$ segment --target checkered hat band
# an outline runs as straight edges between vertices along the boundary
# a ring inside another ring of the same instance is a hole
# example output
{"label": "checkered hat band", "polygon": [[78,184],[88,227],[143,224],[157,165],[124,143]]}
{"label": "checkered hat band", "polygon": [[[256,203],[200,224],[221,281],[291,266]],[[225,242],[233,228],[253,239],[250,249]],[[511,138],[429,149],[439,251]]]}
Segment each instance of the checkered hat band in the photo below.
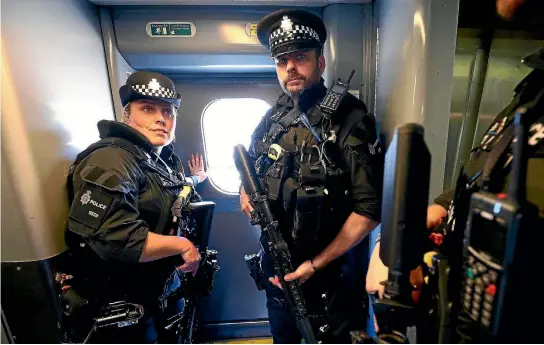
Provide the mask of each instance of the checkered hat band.
{"label": "checkered hat band", "polygon": [[161,86],[160,88],[151,88],[147,85],[135,85],[131,87],[137,92],[143,95],[150,96],[152,96],[162,98],[175,98],[175,92],[171,90]]}
{"label": "checkered hat band", "polygon": [[292,30],[285,30],[281,27],[275,30],[270,34],[269,39],[269,43],[271,47],[273,47],[281,43],[288,42],[294,40],[300,40],[304,39],[309,40],[315,40],[319,41],[319,36],[315,30],[309,27],[302,25],[294,25]]}

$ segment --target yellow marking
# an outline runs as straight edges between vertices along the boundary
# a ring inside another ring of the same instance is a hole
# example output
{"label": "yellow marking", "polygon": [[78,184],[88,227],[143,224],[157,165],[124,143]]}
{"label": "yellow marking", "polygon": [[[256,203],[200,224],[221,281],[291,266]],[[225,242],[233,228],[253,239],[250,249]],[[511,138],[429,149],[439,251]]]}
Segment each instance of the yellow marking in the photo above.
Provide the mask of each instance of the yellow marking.
{"label": "yellow marking", "polygon": [[428,267],[432,267],[433,263],[432,260],[435,255],[437,255],[437,252],[433,251],[431,251],[424,254],[424,260],[423,260]]}
{"label": "yellow marking", "polygon": [[279,159],[282,153],[283,149],[277,144],[273,144],[269,147],[268,156],[269,158],[275,161]]}
{"label": "yellow marking", "polygon": [[257,24],[250,24],[250,36],[257,36]]}
{"label": "yellow marking", "polygon": [[214,342],[214,344],[272,344],[273,342],[272,338],[245,338],[241,339],[234,339],[219,341]]}
{"label": "yellow marking", "polygon": [[191,193],[192,189],[190,186],[184,186],[180,192],[178,196],[179,197],[187,198],[190,193]]}

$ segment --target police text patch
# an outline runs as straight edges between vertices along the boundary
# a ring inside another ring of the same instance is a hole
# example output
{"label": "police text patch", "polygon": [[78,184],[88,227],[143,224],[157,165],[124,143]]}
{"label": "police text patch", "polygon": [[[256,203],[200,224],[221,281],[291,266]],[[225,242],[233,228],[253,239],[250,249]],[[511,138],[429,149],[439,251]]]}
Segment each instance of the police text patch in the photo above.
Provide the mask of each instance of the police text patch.
{"label": "police text patch", "polygon": [[99,229],[102,224],[107,212],[113,201],[114,197],[105,194],[94,187],[87,187],[82,189],[74,199],[69,217],[92,228]]}

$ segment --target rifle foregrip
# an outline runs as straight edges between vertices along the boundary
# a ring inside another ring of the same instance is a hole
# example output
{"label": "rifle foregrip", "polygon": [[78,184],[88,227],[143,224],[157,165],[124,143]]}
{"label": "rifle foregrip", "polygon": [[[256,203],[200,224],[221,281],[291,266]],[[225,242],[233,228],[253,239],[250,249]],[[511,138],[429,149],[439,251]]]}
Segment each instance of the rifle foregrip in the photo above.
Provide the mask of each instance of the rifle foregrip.
{"label": "rifle foregrip", "polygon": [[238,145],[234,147],[234,159],[235,165],[239,173],[241,178],[242,184],[247,194],[262,193],[262,187],[261,187],[254,168],[252,164],[247,151],[243,145]]}

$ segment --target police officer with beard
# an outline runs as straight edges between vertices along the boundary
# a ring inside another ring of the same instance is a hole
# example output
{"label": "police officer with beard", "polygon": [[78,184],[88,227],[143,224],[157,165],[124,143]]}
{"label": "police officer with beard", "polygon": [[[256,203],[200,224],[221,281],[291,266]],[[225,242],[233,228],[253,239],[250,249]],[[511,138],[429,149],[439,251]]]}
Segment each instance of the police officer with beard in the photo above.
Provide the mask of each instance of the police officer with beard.
{"label": "police officer with beard", "polygon": [[[309,313],[314,321],[314,328],[324,342],[351,343],[349,331],[363,329],[366,319],[366,306],[363,286],[348,284],[345,269],[346,253],[363,239],[380,221],[383,169],[383,151],[377,138],[374,117],[368,113],[364,103],[348,93],[334,114],[326,117],[319,106],[327,90],[321,77],[326,65],[322,53],[327,34],[324,24],[320,18],[308,12],[299,10],[279,10],[264,17],[258,25],[257,32],[261,44],[268,49],[275,63],[278,80],[283,90],[276,103],[266,114],[253,133],[250,153],[255,160],[255,167],[270,200],[284,237],[289,246],[295,271],[284,277],[286,281],[298,280],[301,284]],[[261,239],[262,255],[261,267],[264,274],[270,327],[275,343],[300,343],[301,337],[294,318],[288,307],[278,279],[274,274],[268,253],[268,244]],[[250,216],[253,209],[243,188],[240,192],[242,211]],[[324,334],[317,330],[325,322],[330,330]]]}
{"label": "police officer with beard", "polygon": [[[182,272],[195,275],[199,267],[200,254],[192,243],[178,234],[178,226],[171,210],[176,201],[178,206],[199,199],[196,193],[179,193],[187,187],[203,181],[206,177],[200,158],[195,156],[189,165],[194,175],[186,178],[181,162],[172,147],[181,97],[170,79],[159,73],[139,71],[130,75],[126,83],[119,90],[124,113],[122,122],[100,120],[98,127],[101,139],[78,155],[70,170],[67,182],[71,206],[65,236],[73,267],[73,278],[66,284],[63,299],[73,295],[73,290],[85,300],[92,310],[90,317],[98,317],[109,303],[123,301],[143,308],[143,314],[136,324],[119,328],[115,323],[110,327],[98,328],[87,341],[112,343],[124,342],[133,343],[176,342],[174,338],[168,337],[165,332],[166,312],[175,313],[183,311],[183,300],[165,301],[165,292],[179,290]],[[81,333],[89,330],[80,324],[75,326]],[[66,310],[74,308],[73,297]]]}

